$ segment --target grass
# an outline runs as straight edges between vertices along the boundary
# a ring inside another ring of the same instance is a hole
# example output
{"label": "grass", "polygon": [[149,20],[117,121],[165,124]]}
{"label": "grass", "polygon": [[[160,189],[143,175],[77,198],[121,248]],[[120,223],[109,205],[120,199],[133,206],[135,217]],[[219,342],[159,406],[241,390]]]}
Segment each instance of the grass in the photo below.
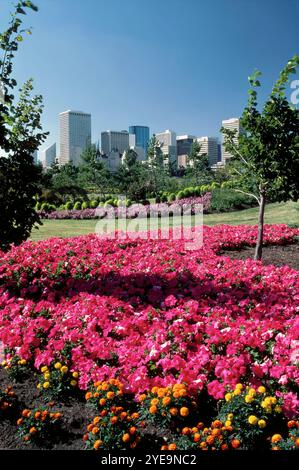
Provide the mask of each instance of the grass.
{"label": "grass", "polygon": [[[33,229],[31,236],[31,240],[36,241],[46,239],[52,237],[69,237],[87,234],[94,233],[96,229],[97,221],[91,220],[44,220],[42,226],[37,229]],[[205,225],[227,224],[234,225],[240,225],[242,224],[253,225],[257,224],[258,208],[252,208],[228,213],[207,214],[202,218]],[[266,206],[265,223],[277,224],[281,223],[288,224],[299,224],[299,203],[289,202],[287,203],[274,203]],[[139,220],[139,230],[143,231],[147,229],[147,219]],[[179,225],[181,219],[175,216],[172,221],[173,226]],[[136,222],[128,221],[129,224],[128,229],[134,231]],[[109,226],[110,231],[114,229],[114,225],[110,221]]]}

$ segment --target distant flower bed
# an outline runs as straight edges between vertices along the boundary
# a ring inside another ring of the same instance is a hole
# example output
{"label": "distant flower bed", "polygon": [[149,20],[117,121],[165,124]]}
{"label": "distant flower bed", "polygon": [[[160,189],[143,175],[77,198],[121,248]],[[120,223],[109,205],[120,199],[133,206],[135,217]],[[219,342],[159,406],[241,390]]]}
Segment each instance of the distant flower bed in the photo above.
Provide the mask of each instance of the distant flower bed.
{"label": "distant flower bed", "polygon": [[93,209],[69,210],[57,210],[50,212],[42,211],[38,211],[39,215],[44,219],[59,219],[57,220],[72,219],[76,220],[83,219],[122,218],[130,218],[153,216],[179,215],[183,214],[185,215],[192,214],[192,215],[202,212],[200,211],[207,212],[210,210],[211,202],[211,193],[207,193],[201,197],[193,197],[181,199],[170,203],[158,203],[146,205],[138,204],[134,204],[129,207],[122,206],[116,207],[108,205],[105,207],[98,207]]}

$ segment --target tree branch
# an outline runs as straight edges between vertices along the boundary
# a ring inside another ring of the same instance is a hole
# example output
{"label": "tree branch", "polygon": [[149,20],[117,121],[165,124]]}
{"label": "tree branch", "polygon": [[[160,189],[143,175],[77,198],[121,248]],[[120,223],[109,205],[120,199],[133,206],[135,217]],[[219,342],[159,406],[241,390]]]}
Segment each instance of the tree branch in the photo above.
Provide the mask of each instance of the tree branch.
{"label": "tree branch", "polygon": [[235,189],[233,188],[234,191],[241,193],[245,195],[250,196],[256,199],[259,205],[260,205],[261,201],[260,200],[256,195],[252,193],[248,193],[239,189]]}

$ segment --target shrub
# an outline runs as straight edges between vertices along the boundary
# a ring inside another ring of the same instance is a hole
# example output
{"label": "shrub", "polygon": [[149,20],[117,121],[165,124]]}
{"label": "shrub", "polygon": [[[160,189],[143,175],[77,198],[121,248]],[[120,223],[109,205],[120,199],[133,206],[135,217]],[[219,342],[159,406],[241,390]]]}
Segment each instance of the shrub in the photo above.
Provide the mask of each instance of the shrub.
{"label": "shrub", "polygon": [[72,210],[74,205],[73,206],[73,202],[71,201],[67,201],[65,205],[65,209],[68,210]]}
{"label": "shrub", "polygon": [[15,394],[13,391],[11,386],[8,387],[4,389],[5,390],[0,389],[0,418],[4,417],[8,412],[13,410],[16,407],[17,403],[17,399]]}
{"label": "shrub", "polygon": [[229,189],[221,189],[217,188],[212,191],[211,210],[217,212],[225,212],[247,208],[252,206],[256,204],[255,199],[251,197],[234,191]]}
{"label": "shrub", "polygon": [[89,208],[90,204],[86,201],[84,201],[81,206],[81,208],[82,210],[87,209]]}
{"label": "shrub", "polygon": [[177,194],[177,199],[179,200],[184,198],[185,196],[184,191],[179,191]]}
{"label": "shrub", "polygon": [[201,196],[201,187],[200,186],[196,186],[195,189],[195,196]]}
{"label": "shrub", "polygon": [[156,196],[155,198],[155,202],[158,204],[159,203],[161,203],[161,197],[160,196]]}
{"label": "shrub", "polygon": [[171,193],[168,197],[168,202],[170,202],[170,203],[175,201],[176,199],[176,195],[173,193]]}
{"label": "shrub", "polygon": [[80,201],[76,201],[73,208],[75,210],[81,210],[82,206],[82,203]]}
{"label": "shrub", "polygon": [[43,409],[32,409],[34,410],[24,409],[21,415],[17,422],[18,429],[18,433],[22,438],[24,442],[29,443],[33,442],[38,445],[43,444],[45,440],[51,439],[57,432],[60,427],[61,421],[61,412],[54,413],[42,408]]}
{"label": "shrub", "polygon": [[112,206],[115,207],[114,199],[109,199],[105,202],[104,207]]}
{"label": "shrub", "polygon": [[35,209],[36,211],[40,211],[41,209],[42,203],[38,201],[36,204]]}
{"label": "shrub", "polygon": [[37,387],[45,396],[51,399],[60,397],[61,395],[68,394],[77,388],[78,384],[78,380],[79,374],[75,371],[70,371],[68,366],[60,361],[55,361],[57,362],[53,362],[51,366],[42,366],[41,371],[42,375],[40,375],[39,380]]}
{"label": "shrub", "polygon": [[166,203],[164,202],[168,202],[168,196],[165,194],[164,193],[161,197],[161,202]]}
{"label": "shrub", "polygon": [[99,204],[99,201],[97,200],[92,200],[90,203],[90,208],[97,208]]}
{"label": "shrub", "polygon": [[50,212],[49,207],[50,209],[50,204],[45,202],[41,204],[41,210],[45,212]]}

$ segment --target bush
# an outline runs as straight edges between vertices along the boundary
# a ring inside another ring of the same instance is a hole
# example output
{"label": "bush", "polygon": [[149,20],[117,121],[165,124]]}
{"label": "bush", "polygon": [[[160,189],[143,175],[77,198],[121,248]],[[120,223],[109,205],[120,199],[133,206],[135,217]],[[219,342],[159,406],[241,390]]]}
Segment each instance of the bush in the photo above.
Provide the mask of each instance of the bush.
{"label": "bush", "polygon": [[68,210],[72,210],[74,205],[73,206],[73,202],[71,201],[67,201],[65,205],[65,209]]}
{"label": "bush", "polygon": [[168,196],[165,194],[164,193],[161,197],[161,202],[166,203],[164,202],[168,202]]}
{"label": "bush", "polygon": [[90,204],[86,201],[84,201],[81,206],[81,208],[82,210],[87,209],[89,208]]}
{"label": "bush", "polygon": [[177,194],[177,199],[179,200],[184,198],[185,196],[184,191],[179,191]]}
{"label": "bush", "polygon": [[251,197],[234,191],[229,189],[214,189],[212,192],[211,210],[217,212],[226,212],[236,210],[244,209],[256,205],[255,199]]}
{"label": "bush", "polygon": [[168,202],[174,202],[176,199],[176,195],[173,193],[171,193],[168,197]]}
{"label": "bush", "polygon": [[160,196],[156,196],[155,198],[155,202],[158,204],[159,203],[161,203],[161,197]]}
{"label": "bush", "polygon": [[195,196],[201,196],[201,187],[200,186],[196,186],[195,189]]}
{"label": "bush", "polygon": [[80,201],[76,201],[73,208],[75,210],[81,210],[82,206],[82,203]]}
{"label": "bush", "polygon": [[97,208],[99,204],[98,200],[92,200],[90,203],[90,208]]}
{"label": "bush", "polygon": [[109,199],[105,202],[104,207],[111,206],[115,207],[114,199]]}
{"label": "bush", "polygon": [[40,211],[41,209],[42,203],[38,201],[36,204],[35,209],[36,211]]}

